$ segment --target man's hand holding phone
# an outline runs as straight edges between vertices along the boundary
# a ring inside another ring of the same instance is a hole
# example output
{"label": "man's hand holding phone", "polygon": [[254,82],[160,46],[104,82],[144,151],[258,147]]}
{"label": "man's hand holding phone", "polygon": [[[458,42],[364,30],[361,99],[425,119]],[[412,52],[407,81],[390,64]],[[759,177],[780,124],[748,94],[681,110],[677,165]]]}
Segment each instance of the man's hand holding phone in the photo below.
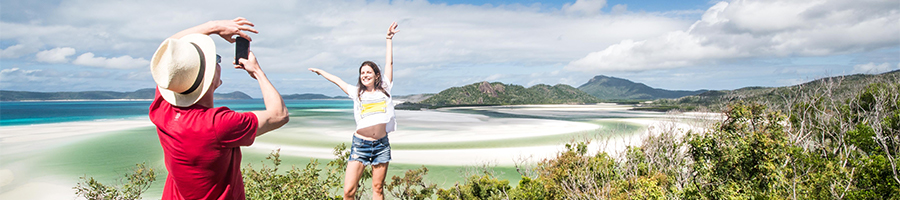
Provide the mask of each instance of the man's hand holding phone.
{"label": "man's hand holding phone", "polygon": [[249,44],[249,40],[246,39],[242,37],[236,37],[235,40],[236,44],[235,49],[235,63],[240,65],[243,66],[243,64],[238,60],[241,58],[248,59]]}
{"label": "man's hand holding phone", "polygon": [[257,61],[254,55],[249,50],[249,41],[241,37],[235,37],[236,44],[235,53],[235,69],[243,69],[247,71],[249,75],[255,79],[257,79],[257,75],[261,75],[264,76],[263,72],[259,66]]}
{"label": "man's hand holding phone", "polygon": [[240,57],[237,63],[236,62],[234,68],[237,69],[241,69],[246,70],[251,77],[255,79],[259,76],[265,76],[264,72],[263,71],[259,65],[257,60],[254,54],[253,53],[248,51],[248,58],[245,59]]}

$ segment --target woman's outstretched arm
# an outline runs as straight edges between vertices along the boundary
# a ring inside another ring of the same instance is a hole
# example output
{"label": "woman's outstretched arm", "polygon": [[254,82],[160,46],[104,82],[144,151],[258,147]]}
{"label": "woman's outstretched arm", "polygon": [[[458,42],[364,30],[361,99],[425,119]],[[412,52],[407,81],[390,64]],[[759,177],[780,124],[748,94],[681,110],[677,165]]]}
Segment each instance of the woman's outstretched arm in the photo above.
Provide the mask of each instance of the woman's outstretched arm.
{"label": "woman's outstretched arm", "polygon": [[393,70],[392,47],[392,37],[399,31],[395,29],[399,26],[398,25],[397,22],[393,22],[389,28],[386,39],[386,61],[384,73],[383,75],[385,79],[392,83],[393,81]]}
{"label": "woman's outstretched arm", "polygon": [[341,88],[342,91],[349,95],[350,93],[355,91],[350,91],[353,87],[338,77],[331,74],[320,69],[314,68],[309,68],[307,69],[317,74],[322,76],[336,85]]}

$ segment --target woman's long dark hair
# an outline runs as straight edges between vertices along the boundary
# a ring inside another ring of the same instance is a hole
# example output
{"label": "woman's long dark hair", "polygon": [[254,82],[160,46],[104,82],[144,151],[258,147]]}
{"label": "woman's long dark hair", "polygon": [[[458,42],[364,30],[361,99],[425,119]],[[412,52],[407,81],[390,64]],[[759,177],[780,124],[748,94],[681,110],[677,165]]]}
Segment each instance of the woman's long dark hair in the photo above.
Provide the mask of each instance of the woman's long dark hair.
{"label": "woman's long dark hair", "polygon": [[[382,85],[382,75],[380,70],[377,65],[377,64],[372,61],[366,61],[361,64],[361,65],[358,71],[358,72],[362,72],[361,71],[364,66],[369,66],[372,68],[375,75],[374,84],[374,88],[384,93],[387,97],[391,97],[389,93],[385,91],[385,90]],[[358,78],[358,99],[361,95],[365,91],[369,89],[361,82],[361,78],[362,77]]]}

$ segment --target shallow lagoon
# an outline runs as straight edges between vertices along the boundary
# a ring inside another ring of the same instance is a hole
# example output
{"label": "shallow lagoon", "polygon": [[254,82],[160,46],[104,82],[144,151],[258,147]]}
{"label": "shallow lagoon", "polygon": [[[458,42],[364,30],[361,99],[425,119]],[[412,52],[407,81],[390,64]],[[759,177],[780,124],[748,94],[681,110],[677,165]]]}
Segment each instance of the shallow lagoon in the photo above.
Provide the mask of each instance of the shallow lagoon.
{"label": "shallow lagoon", "polygon": [[[463,171],[479,166],[490,165],[501,179],[508,179],[514,186],[520,178],[513,165],[517,162],[533,163],[554,156],[566,142],[588,138],[609,138],[626,137],[646,131],[646,124],[629,122],[628,119],[650,120],[665,118],[663,113],[629,111],[627,106],[605,105],[552,105],[548,106],[512,106],[457,108],[422,111],[397,111],[399,130],[391,134],[393,159],[387,176],[401,175],[407,170],[424,166],[430,168],[426,180],[445,188],[463,180]],[[151,190],[143,196],[148,199],[158,198],[166,176],[162,153],[154,127],[145,117],[125,119],[109,119],[28,125],[0,126],[0,149],[3,153],[0,159],[0,198],[56,199],[60,197],[70,198],[75,195],[72,188],[81,176],[93,177],[105,183],[114,182],[137,163],[145,162],[158,171],[158,178]],[[258,167],[272,150],[281,149],[282,169],[289,169],[289,165],[304,166],[312,159],[317,159],[322,166],[333,158],[331,151],[337,144],[349,142],[354,126],[349,101],[334,100],[309,102],[295,101],[288,103],[292,119],[285,127],[257,138],[253,146],[244,148],[242,165],[252,164]],[[224,104],[235,110],[244,111],[262,109],[261,100],[259,104],[241,103]],[[76,128],[90,123],[114,130],[106,131],[99,127],[92,133]]]}

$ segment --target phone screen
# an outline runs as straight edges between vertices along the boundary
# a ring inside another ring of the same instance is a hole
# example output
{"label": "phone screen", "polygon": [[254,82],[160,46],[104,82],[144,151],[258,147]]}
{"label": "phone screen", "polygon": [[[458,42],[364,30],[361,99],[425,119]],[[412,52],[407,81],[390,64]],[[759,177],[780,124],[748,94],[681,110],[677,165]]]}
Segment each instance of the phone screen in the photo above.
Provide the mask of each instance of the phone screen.
{"label": "phone screen", "polygon": [[236,37],[236,44],[235,59],[235,63],[240,64],[239,59],[241,58],[248,59],[249,42],[247,39],[240,37]]}

